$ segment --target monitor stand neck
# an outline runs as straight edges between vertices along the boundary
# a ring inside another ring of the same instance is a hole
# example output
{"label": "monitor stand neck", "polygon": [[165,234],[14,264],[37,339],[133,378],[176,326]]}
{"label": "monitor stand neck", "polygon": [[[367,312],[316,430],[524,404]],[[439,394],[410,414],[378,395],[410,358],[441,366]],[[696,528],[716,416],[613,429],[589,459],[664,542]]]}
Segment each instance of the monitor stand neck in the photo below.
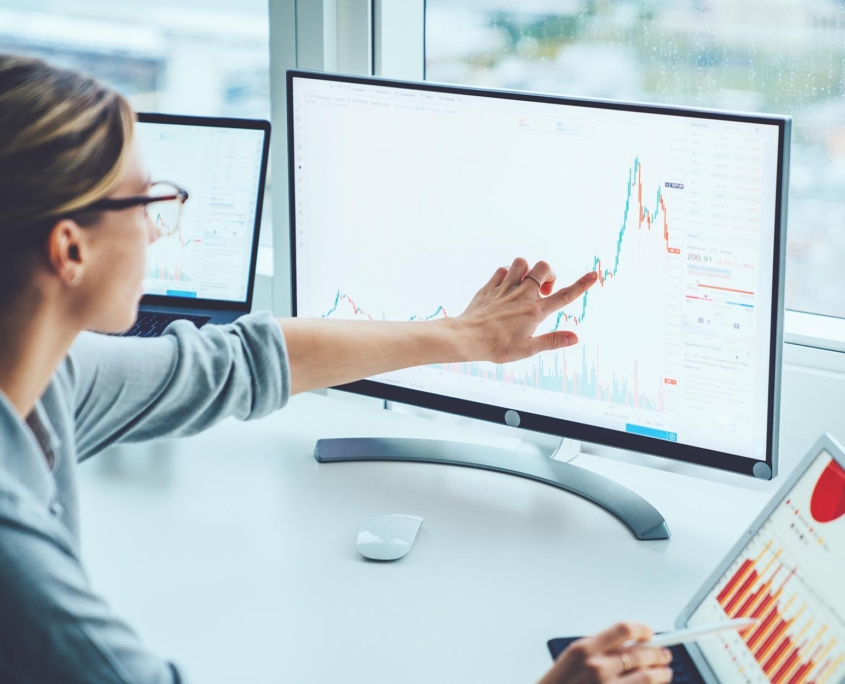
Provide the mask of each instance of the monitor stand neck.
{"label": "monitor stand neck", "polygon": [[569,463],[581,454],[581,441],[568,438],[561,438],[556,436],[533,432],[525,432],[524,436],[514,450],[521,453],[536,454],[564,463]]}
{"label": "monitor stand neck", "polygon": [[629,489],[605,477],[568,462],[580,453],[580,442],[537,433],[530,433],[515,449],[505,449],[476,444],[449,441],[401,438],[347,438],[318,440],[315,449],[315,459],[321,463],[364,461],[383,461],[429,463],[479,468],[523,477],[559,488],[589,500],[616,516],[639,540],[655,540],[668,539],[671,534],[663,517],[651,504]]}

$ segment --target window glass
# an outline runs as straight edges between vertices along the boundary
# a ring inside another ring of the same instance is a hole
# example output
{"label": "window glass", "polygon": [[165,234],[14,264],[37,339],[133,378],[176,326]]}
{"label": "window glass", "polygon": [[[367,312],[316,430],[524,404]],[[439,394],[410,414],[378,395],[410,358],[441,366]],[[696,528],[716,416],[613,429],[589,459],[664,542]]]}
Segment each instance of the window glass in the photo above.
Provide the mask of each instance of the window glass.
{"label": "window glass", "polygon": [[552,0],[426,0],[426,78],[435,81],[531,90],[563,94],[788,114],[794,117],[789,206],[786,300],[788,308],[845,317],[845,214],[845,3],[836,0]]}
{"label": "window glass", "polygon": [[[270,119],[268,0],[59,0],[5,0],[0,8],[0,52],[35,55],[54,63],[82,70],[104,80],[125,94],[137,111]],[[272,244],[270,192],[265,197],[261,244]]]}

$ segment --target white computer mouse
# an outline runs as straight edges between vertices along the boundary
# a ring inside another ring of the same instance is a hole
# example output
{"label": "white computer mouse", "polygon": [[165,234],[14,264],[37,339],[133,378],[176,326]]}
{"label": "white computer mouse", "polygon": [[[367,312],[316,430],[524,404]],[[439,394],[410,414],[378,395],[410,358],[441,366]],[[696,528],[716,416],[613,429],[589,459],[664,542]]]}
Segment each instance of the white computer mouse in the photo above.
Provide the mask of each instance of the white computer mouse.
{"label": "white computer mouse", "polygon": [[401,514],[390,514],[369,517],[365,520],[358,533],[357,542],[358,551],[365,557],[372,560],[387,561],[397,560],[405,556],[411,549],[423,520],[421,517]]}

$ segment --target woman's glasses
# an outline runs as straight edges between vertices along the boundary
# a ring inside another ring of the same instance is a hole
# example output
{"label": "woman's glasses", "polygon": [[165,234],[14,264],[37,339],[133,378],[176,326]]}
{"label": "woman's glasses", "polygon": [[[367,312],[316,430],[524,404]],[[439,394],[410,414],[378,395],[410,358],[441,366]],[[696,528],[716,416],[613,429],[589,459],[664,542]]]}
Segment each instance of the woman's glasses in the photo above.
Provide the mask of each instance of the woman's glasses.
{"label": "woman's glasses", "polygon": [[174,235],[179,232],[180,223],[183,206],[189,196],[188,192],[173,183],[162,181],[151,185],[149,194],[117,198],[108,198],[97,201],[86,207],[81,211],[112,211],[121,210],[137,206],[143,206],[150,220],[164,236]]}

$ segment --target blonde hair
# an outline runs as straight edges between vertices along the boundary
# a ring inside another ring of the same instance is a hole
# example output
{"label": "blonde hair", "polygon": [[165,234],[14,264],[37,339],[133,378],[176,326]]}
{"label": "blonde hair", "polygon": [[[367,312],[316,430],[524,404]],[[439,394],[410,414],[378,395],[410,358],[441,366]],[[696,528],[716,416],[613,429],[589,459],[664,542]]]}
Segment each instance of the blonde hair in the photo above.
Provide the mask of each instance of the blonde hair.
{"label": "blonde hair", "polygon": [[[77,72],[52,66],[39,59],[0,54],[0,241],[11,260],[20,264],[22,254],[15,254],[16,246],[43,246],[47,228],[57,220],[107,196],[116,184],[131,147],[135,114],[124,97],[93,79]],[[9,291],[18,269],[5,262],[0,269],[0,298]]]}

